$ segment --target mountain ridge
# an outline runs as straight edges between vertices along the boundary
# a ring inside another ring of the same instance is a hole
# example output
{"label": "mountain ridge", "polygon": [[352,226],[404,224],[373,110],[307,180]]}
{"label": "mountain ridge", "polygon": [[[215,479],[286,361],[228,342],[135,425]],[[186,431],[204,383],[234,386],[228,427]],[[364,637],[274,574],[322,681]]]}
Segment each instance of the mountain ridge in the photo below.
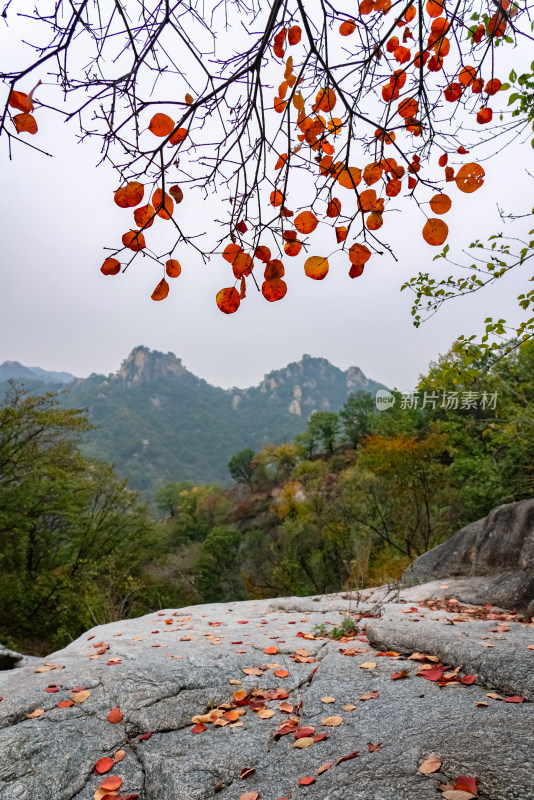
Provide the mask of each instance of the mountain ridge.
{"label": "mountain ridge", "polygon": [[[258,450],[267,444],[291,440],[306,429],[307,420],[313,412],[322,410],[339,411],[350,394],[359,389],[373,392],[384,385],[367,378],[357,366],[344,371],[324,359],[304,355],[301,360],[267,373],[259,384],[244,389],[216,387],[189,371],[172,351],[165,354],[139,345],[125,358],[116,372],[104,375],[94,373],[86,378],[76,378],[63,387],[69,391],[58,400],[65,406],[87,408],[90,421],[97,427],[86,436],[83,448],[88,455],[115,463],[120,473],[129,477],[133,488],[148,490],[168,481],[229,482],[227,463],[233,454],[247,447]],[[33,381],[31,389],[41,391],[47,384]]]}

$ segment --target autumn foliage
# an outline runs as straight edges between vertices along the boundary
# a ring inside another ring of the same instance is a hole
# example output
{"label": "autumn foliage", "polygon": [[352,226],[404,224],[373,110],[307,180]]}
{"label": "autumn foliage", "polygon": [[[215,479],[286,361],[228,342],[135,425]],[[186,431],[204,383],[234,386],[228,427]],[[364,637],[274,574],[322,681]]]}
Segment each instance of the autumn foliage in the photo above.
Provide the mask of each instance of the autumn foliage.
{"label": "autumn foliage", "polygon": [[[126,218],[121,247],[114,248],[100,269],[106,275],[120,275],[139,256],[159,265],[160,279],[151,298],[162,301],[170,291],[165,277],[179,277],[181,270],[173,250],[187,270],[184,254],[195,250],[216,263],[223,283],[235,283],[217,292],[216,305],[226,315],[236,312],[251,286],[271,302],[283,299],[288,288],[279,269],[267,269],[271,260],[294,259],[312,280],[326,279],[333,253],[352,279],[363,274],[365,265],[387,249],[387,227],[391,212],[415,203],[423,216],[419,229],[411,232],[435,248],[446,242],[450,228],[442,218],[455,203],[455,191],[471,194],[484,185],[484,169],[467,155],[475,137],[492,130],[499,109],[498,94],[505,87],[497,73],[496,47],[521,33],[522,11],[509,0],[496,5],[482,0],[476,10],[464,1],[453,7],[441,0],[420,0],[403,4],[389,0],[363,0],[347,9],[291,7],[276,1],[251,27],[250,48],[222,63],[220,77],[210,76],[204,86],[187,73],[187,57],[201,61],[204,54],[190,36],[178,40],[185,63],[149,65],[149,53],[176,22],[173,14],[142,21],[144,34],[125,25],[112,34],[123,38],[127,50],[136,36],[146,36],[150,45],[133,53],[132,71],[110,91],[101,89],[104,155],[114,163],[110,147],[117,144],[128,156],[117,167],[121,177],[113,198],[117,207],[134,212]],[[40,104],[48,104],[49,86],[38,86],[26,94],[12,81],[5,117],[8,136],[36,134]],[[199,223],[205,222],[200,187],[204,198],[231,188],[228,206],[214,216],[221,233],[216,242],[204,242],[208,234],[189,230],[184,220],[190,211]],[[156,83],[152,99],[140,101],[135,93],[139,72],[151,69],[172,74],[177,86],[168,102]],[[158,254],[161,220],[166,222],[175,242],[163,255]],[[97,62],[109,43],[99,17]],[[88,30],[97,31],[97,18],[89,11],[82,21]]]}

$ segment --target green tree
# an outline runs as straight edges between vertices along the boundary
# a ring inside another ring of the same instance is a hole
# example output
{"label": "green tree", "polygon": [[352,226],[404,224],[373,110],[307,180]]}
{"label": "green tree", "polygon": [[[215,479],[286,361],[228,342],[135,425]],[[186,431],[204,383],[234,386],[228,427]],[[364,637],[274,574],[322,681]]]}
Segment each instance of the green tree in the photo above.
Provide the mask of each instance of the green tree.
{"label": "green tree", "polygon": [[374,398],[367,392],[360,390],[355,393],[351,394],[339,413],[346,437],[355,449],[365,436],[372,432],[373,428],[373,413],[376,409]]}
{"label": "green tree", "polygon": [[240,451],[233,456],[228,463],[228,467],[231,477],[238,483],[243,483],[247,485],[252,489],[253,485],[252,479],[254,474],[254,450],[247,448]]}
{"label": "green tree", "polygon": [[152,526],[144,508],[123,481],[118,480],[111,466],[82,457],[78,448],[80,435],[90,427],[82,411],[59,408],[57,394],[34,396],[12,383],[0,412],[0,569],[3,577],[0,593],[0,640],[25,643],[41,640],[46,650],[52,644],[62,644],[96,622],[130,613],[133,597],[140,584],[141,560]]}
{"label": "green tree", "polygon": [[340,422],[339,417],[336,413],[323,411],[313,413],[308,423],[308,431],[312,432],[321,443],[327,455],[332,455],[340,429]]}
{"label": "green tree", "polygon": [[240,562],[239,555],[243,537],[241,533],[227,526],[218,526],[208,534],[200,550],[196,564],[196,584],[204,602],[224,602],[245,599],[247,594],[240,577]]}

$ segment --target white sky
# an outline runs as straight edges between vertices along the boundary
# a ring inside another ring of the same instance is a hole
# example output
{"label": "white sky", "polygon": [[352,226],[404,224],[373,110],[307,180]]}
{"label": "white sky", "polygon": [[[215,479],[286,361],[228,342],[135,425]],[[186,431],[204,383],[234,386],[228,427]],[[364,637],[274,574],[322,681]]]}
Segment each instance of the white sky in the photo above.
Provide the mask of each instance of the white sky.
{"label": "white sky", "polygon": [[[51,159],[19,146],[11,163],[2,149],[0,235],[1,239],[0,362],[10,359],[52,370],[67,370],[79,376],[115,371],[132,348],[140,344],[165,352],[173,351],[191,371],[213,384],[226,387],[255,385],[265,373],[299,359],[303,353],[325,357],[338,367],[359,366],[367,376],[406,391],[412,388],[418,377],[439,354],[447,350],[458,333],[475,333],[486,315],[513,317],[516,295],[523,291],[530,276],[528,269],[475,296],[453,302],[417,331],[412,325],[410,313],[411,294],[398,292],[402,283],[421,269],[444,277],[453,271],[443,261],[431,262],[440,249],[426,245],[420,234],[425,218],[401,201],[382,229],[399,260],[373,255],[361,278],[350,280],[348,256],[338,253],[330,259],[330,272],[324,281],[311,281],[303,274],[303,257],[284,259],[288,292],[281,302],[270,304],[252,289],[237,313],[226,317],[215,307],[215,293],[230,284],[228,263],[216,257],[205,267],[197,256],[184,248],[177,253],[183,274],[171,284],[171,293],[165,301],[155,304],[149,296],[161,276],[157,266],[144,259],[136,260],[125,275],[105,278],[98,270],[105,257],[103,246],[115,244],[130,226],[128,211],[117,208],[111,199],[118,182],[110,167],[94,168],[99,155],[91,143],[75,144],[75,130],[44,110],[38,113],[39,132],[31,141],[55,154]],[[473,240],[502,229],[496,202],[506,211],[527,212],[532,206],[532,183],[526,172],[532,162],[532,149],[529,144],[509,148],[485,164],[486,184],[474,195],[464,195],[451,183],[452,210],[444,217],[450,229],[448,243],[454,253]],[[194,194],[177,208],[182,216],[205,223],[207,204]],[[334,250],[332,230],[326,240],[317,239],[325,254]],[[0,52],[6,53],[6,30],[0,32]],[[346,189],[339,188],[339,198],[349,197]],[[8,66],[2,56],[0,70]],[[456,164],[471,160],[457,157]],[[516,54],[506,56],[517,63]]]}

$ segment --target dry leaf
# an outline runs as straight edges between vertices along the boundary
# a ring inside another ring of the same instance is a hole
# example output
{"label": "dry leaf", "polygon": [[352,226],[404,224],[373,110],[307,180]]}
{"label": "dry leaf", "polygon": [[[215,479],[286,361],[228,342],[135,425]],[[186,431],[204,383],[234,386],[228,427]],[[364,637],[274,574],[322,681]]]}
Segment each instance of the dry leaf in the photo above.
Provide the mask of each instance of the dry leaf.
{"label": "dry leaf", "polygon": [[296,748],[306,748],[313,744],[315,742],[314,741],[313,737],[303,737],[305,738],[300,738],[295,741],[293,747]]}
{"label": "dry leaf", "polygon": [[89,690],[84,690],[74,693],[72,696],[72,700],[76,703],[82,703],[86,701],[89,697],[91,693]]}
{"label": "dry leaf", "polygon": [[487,707],[490,705],[486,702],[477,702],[475,703],[476,707]]}
{"label": "dry leaf", "polygon": [[43,709],[37,709],[32,712],[26,715],[28,719],[29,718],[37,718],[41,716],[45,713]]}
{"label": "dry leaf", "polygon": [[356,706],[354,705],[346,705],[342,707],[342,710],[349,712],[356,709]]}
{"label": "dry leaf", "polygon": [[259,796],[260,796],[258,792],[254,791],[250,791],[240,796],[239,800],[258,800]]}
{"label": "dry leaf", "polygon": [[263,671],[257,668],[243,668],[242,670],[244,674],[251,675],[259,676],[263,675]]}
{"label": "dry leaf", "polygon": [[377,666],[375,662],[365,662],[361,664],[358,666],[362,669],[373,669]]}
{"label": "dry leaf", "polygon": [[336,702],[336,698],[328,696],[327,697],[323,697],[321,698],[321,702],[327,704],[334,703]]}
{"label": "dry leaf", "polygon": [[466,791],[462,790],[453,790],[455,789],[443,792],[442,797],[446,800],[472,800],[472,798],[476,798],[476,795]]}
{"label": "dry leaf", "polygon": [[333,762],[329,761],[324,763],[316,770],[317,774],[317,775],[321,775],[329,769],[330,769],[333,764]]}
{"label": "dry leaf", "polygon": [[333,727],[337,727],[343,723],[343,717],[339,716],[331,716],[324,719],[321,724],[325,726]]}
{"label": "dry leaf", "polygon": [[422,762],[417,771],[422,774],[430,774],[439,770],[441,766],[442,762],[434,755],[430,755]]}
{"label": "dry leaf", "polygon": [[242,681],[238,679],[231,679],[229,682],[230,685],[241,685],[242,683]]}
{"label": "dry leaf", "polygon": [[257,716],[262,719],[267,719],[271,718],[275,715],[275,711],[271,709],[263,708],[264,709],[260,709],[257,713]]}
{"label": "dry leaf", "polygon": [[114,763],[118,763],[122,761],[125,757],[127,753],[123,750],[118,750],[115,755],[113,761],[114,759]]}
{"label": "dry leaf", "polygon": [[364,701],[378,698],[379,694],[378,690],[374,690],[370,692],[362,695],[359,698],[360,701]]}

